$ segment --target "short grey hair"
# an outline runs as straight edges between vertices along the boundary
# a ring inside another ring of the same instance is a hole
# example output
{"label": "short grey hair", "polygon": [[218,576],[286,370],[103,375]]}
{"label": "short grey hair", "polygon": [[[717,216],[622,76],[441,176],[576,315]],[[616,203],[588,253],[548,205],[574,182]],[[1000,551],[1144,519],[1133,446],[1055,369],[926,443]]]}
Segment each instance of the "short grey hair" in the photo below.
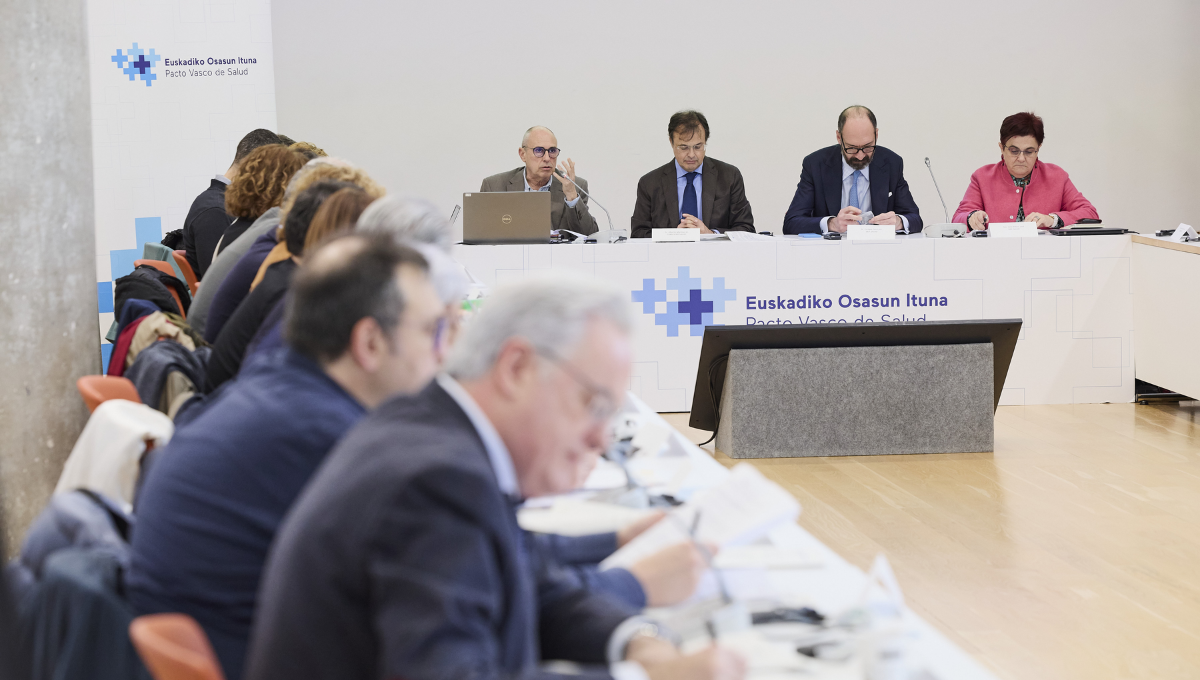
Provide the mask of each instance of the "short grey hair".
{"label": "short grey hair", "polygon": [[430,244],[448,252],[453,242],[449,221],[433,204],[420,198],[389,195],[372,202],[360,216],[355,230],[364,233],[383,233],[391,235],[400,242]]}
{"label": "short grey hair", "polygon": [[515,337],[523,338],[543,354],[554,357],[566,357],[582,341],[588,322],[595,319],[609,321],[626,333],[632,333],[632,321],[629,300],[610,284],[563,273],[554,273],[527,278],[498,287],[493,294],[485,298],[480,312],[468,320],[447,361],[445,370],[455,378],[469,380],[481,377],[490,371],[506,342]]}
{"label": "short grey hair", "polygon": [[407,246],[419,252],[425,259],[428,265],[428,277],[443,304],[447,305],[461,303],[468,293],[470,282],[459,263],[439,247],[430,244],[394,239],[398,244]]}

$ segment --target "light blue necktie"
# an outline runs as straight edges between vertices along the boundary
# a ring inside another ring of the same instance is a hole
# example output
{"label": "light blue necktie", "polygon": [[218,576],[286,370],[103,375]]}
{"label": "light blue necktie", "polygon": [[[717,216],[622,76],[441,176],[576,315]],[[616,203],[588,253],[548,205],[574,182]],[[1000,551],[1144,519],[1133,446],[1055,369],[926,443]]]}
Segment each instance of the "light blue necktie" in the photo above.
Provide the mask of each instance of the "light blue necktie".
{"label": "light blue necktie", "polygon": [[848,198],[849,206],[856,208],[861,208],[857,187],[858,181],[861,176],[861,170],[855,170],[851,176],[852,181]]}

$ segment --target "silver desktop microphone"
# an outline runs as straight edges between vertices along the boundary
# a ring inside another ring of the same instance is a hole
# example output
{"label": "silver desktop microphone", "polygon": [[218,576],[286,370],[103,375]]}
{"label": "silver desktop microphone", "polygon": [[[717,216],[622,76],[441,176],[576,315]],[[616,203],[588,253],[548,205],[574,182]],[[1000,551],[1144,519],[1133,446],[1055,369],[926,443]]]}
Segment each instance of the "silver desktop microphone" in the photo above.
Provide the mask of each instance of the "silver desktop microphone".
{"label": "silver desktop microphone", "polygon": [[574,185],[584,196],[588,197],[591,203],[602,209],[605,213],[608,220],[610,232],[614,230],[609,213],[606,208],[600,204],[589,194],[576,183],[559,170],[555,168],[554,173],[563,180],[567,181]]}
{"label": "silver desktop microphone", "polygon": [[943,207],[946,223],[950,223],[949,214],[941,194],[932,170],[929,157],[925,157],[925,163],[928,169],[934,184]]}

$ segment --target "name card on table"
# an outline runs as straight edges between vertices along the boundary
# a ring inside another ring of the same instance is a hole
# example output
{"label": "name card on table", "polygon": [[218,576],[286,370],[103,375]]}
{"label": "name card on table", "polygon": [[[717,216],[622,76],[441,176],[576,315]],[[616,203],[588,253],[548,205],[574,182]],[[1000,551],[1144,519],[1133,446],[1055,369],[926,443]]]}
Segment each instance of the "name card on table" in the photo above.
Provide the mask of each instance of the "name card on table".
{"label": "name card on table", "polygon": [[879,225],[867,224],[865,225],[848,225],[846,235],[847,240],[895,240],[895,224],[885,224]]}
{"label": "name card on table", "polygon": [[652,239],[656,242],[695,242],[700,240],[701,234],[699,228],[656,228],[652,230]]}
{"label": "name card on table", "polygon": [[1186,242],[1186,237],[1197,238],[1197,232],[1189,225],[1182,223],[1181,222],[1169,240],[1180,243]]}
{"label": "name card on table", "polygon": [[1015,223],[988,223],[989,238],[1010,238],[1035,237],[1039,235],[1039,231],[1036,222],[1019,222]]}

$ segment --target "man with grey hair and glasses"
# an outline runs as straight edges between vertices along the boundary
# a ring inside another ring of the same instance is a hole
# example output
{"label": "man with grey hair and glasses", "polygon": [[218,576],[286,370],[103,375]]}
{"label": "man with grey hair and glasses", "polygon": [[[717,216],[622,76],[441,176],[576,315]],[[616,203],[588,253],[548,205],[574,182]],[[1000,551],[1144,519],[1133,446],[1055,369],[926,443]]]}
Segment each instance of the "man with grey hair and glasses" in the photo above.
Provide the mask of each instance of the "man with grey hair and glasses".
{"label": "man with grey hair and glasses", "polygon": [[[675,604],[692,594],[704,570],[703,557],[689,543],[670,547],[640,560],[628,569],[599,570],[598,564],[661,518],[658,512],[617,531],[577,536],[532,533],[528,534],[539,559],[562,570],[564,576],[590,589],[616,596],[637,607]],[[450,247],[449,224],[443,213],[423,198],[390,195],[373,202],[359,218],[355,229],[361,234],[388,234],[397,242],[417,249],[429,263],[429,278],[446,306],[444,327],[439,334],[438,351],[440,359],[455,344],[462,319],[462,302],[470,286],[466,271],[447,254]]]}
{"label": "man with grey hair and glasses", "polygon": [[627,386],[633,358],[628,304],[618,291],[591,281],[559,275],[522,281],[497,290],[463,332],[442,376],[417,396],[388,400],[347,435],[302,495],[277,540],[265,578],[247,677],[257,680],[327,679],[559,678],[540,663],[556,658],[582,664],[577,678],[738,680],[746,673],[743,659],[717,645],[685,657],[668,640],[668,633],[617,600],[564,583],[553,570],[536,569],[516,517],[516,506],[525,498],[561,493],[576,487],[578,476],[608,444],[609,423]]}
{"label": "man with grey hair and glasses", "polygon": [[[588,210],[588,197],[579,193],[576,184],[587,194],[587,181],[575,175],[575,163],[569,158],[558,164],[560,151],[555,134],[545,126],[533,126],[525,132],[518,153],[523,165],[512,170],[493,175],[483,180],[480,192],[545,191],[551,192],[551,220],[552,230],[567,230],[584,234],[592,234],[598,230],[597,222]],[[555,173],[557,163],[557,170],[567,177],[570,181]]]}

